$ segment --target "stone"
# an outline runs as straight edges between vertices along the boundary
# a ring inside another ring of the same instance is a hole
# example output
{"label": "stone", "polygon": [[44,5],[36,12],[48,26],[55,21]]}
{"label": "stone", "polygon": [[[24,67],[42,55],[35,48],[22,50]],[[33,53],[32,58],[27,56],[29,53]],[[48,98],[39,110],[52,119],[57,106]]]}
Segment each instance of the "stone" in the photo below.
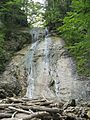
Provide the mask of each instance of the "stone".
{"label": "stone", "polygon": [[8,95],[7,94],[4,89],[0,89],[0,98],[4,98]]}
{"label": "stone", "polygon": [[70,105],[70,106],[75,107],[76,106],[76,102],[75,99],[72,99]]}
{"label": "stone", "polygon": [[76,118],[78,117],[73,113],[69,113],[65,115],[68,117],[64,120],[78,120]]}
{"label": "stone", "polygon": [[20,93],[21,89],[21,86],[19,82],[16,78],[12,77],[12,80],[10,76],[9,78],[7,75],[7,79],[9,80],[4,79],[6,80],[0,81],[0,98],[4,98],[9,97],[16,95],[16,96]]}
{"label": "stone", "polygon": [[70,100],[64,104],[63,109],[66,109],[71,106],[71,107],[75,107],[76,105],[76,103],[74,99],[73,99],[71,100]]}
{"label": "stone", "polygon": [[87,113],[88,118],[90,118],[90,109]]}

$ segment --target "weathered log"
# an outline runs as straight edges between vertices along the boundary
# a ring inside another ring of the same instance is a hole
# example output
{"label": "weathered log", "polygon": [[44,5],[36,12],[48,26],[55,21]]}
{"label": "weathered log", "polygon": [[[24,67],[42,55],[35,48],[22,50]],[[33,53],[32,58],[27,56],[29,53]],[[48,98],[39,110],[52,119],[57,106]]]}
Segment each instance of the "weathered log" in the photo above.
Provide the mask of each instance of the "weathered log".
{"label": "weathered log", "polygon": [[53,103],[52,101],[44,101],[46,102],[41,102],[35,103],[35,105],[46,106],[47,106]]}
{"label": "weathered log", "polygon": [[14,118],[17,113],[17,111],[16,111],[12,114],[12,118]]}
{"label": "weathered log", "polygon": [[[33,106],[37,105],[42,106],[47,106],[53,103],[52,101],[47,101],[43,102],[35,102],[37,103],[33,102],[29,102],[25,103],[25,105],[29,106]],[[22,104],[24,105],[24,103]]]}
{"label": "weathered log", "polygon": [[9,102],[19,103],[23,103],[24,101],[23,100],[19,98],[18,99],[11,97],[13,98],[8,98]]}
{"label": "weathered log", "polygon": [[[24,98],[20,98],[24,101],[29,101],[38,100],[38,98],[34,99],[31,99],[27,97],[22,97]],[[42,99],[41,97],[40,101]]]}
{"label": "weathered log", "polygon": [[1,120],[24,120],[21,118],[7,118],[9,119],[5,118]]}
{"label": "weathered log", "polygon": [[33,113],[32,112],[21,109],[20,109],[13,107],[9,107],[9,109],[13,110],[24,113],[29,114]]}
{"label": "weathered log", "polygon": [[18,106],[20,104],[0,104],[0,108],[6,108],[10,106]]}
{"label": "weathered log", "polygon": [[12,114],[4,113],[0,113],[0,119],[3,118],[8,118],[12,116]]}
{"label": "weathered log", "polygon": [[30,115],[29,115],[26,117],[21,120],[31,120],[33,118],[39,118],[40,117],[49,115],[49,113],[45,112],[38,112],[34,113]]}
{"label": "weathered log", "polygon": [[43,102],[47,101],[44,99],[40,99],[42,100],[31,100],[30,103],[42,102]]}
{"label": "weathered log", "polygon": [[62,109],[56,108],[52,108],[41,106],[19,106],[23,109],[27,109],[25,110],[30,109],[36,111],[43,111],[55,113],[62,113]]}
{"label": "weathered log", "polygon": [[50,104],[50,107],[55,107],[62,108],[64,104],[65,103],[59,102],[61,103],[57,102],[59,103],[54,103]]}
{"label": "weathered log", "polygon": [[47,100],[42,98],[43,99],[32,99],[26,98],[22,98],[23,101],[27,101],[28,103],[28,101],[33,103],[40,102],[45,102]]}
{"label": "weathered log", "polygon": [[76,106],[76,102],[75,99],[73,99],[69,101],[64,104],[63,108],[64,110],[71,106],[74,107]]}

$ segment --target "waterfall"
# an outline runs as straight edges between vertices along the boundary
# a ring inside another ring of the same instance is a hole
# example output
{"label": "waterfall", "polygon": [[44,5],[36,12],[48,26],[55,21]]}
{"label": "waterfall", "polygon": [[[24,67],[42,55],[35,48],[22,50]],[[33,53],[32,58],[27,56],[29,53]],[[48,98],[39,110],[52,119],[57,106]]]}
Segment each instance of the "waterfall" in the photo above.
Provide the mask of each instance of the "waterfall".
{"label": "waterfall", "polygon": [[26,66],[26,68],[28,73],[27,86],[28,84],[26,95],[27,97],[32,98],[33,96],[34,87],[35,81],[33,75],[33,59],[35,50],[38,43],[38,41],[36,41],[36,42],[32,44],[30,49],[27,55]]}
{"label": "waterfall", "polygon": [[[26,67],[28,75],[27,76],[27,83],[28,87],[27,88],[26,97],[31,98],[45,97],[45,98],[49,99],[53,99],[62,100],[60,99],[67,101],[70,99],[82,99],[80,98],[86,99],[86,94],[90,94],[88,93],[90,92],[86,93],[87,87],[85,86],[87,86],[85,82],[81,81],[78,80],[78,76],[76,72],[75,65],[72,59],[68,54],[66,49],[64,47],[65,44],[63,40],[58,37],[51,37],[47,36],[45,39],[41,40],[40,39],[31,45],[25,58],[26,60]],[[89,86],[88,84],[88,88],[89,90]]]}

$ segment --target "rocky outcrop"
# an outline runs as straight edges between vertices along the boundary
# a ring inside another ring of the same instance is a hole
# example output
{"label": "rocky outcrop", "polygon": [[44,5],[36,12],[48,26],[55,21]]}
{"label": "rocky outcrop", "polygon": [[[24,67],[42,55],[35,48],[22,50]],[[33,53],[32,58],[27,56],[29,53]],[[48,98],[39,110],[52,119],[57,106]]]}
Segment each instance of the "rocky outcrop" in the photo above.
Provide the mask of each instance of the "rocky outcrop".
{"label": "rocky outcrop", "polygon": [[[26,56],[26,67],[28,76],[27,78],[27,82],[28,86],[26,96],[30,98],[44,97],[47,98],[53,99],[55,98],[60,100],[61,99],[65,101],[66,101],[73,98],[74,99],[81,100],[81,99],[85,100],[89,100],[90,98],[89,94],[90,86],[89,87],[90,81],[84,80],[80,80],[78,75],[77,74],[75,66],[75,64],[72,58],[68,53],[64,46],[65,44],[63,40],[61,38],[57,37],[52,37],[48,36],[44,39],[46,40],[37,41],[33,44],[32,45]],[[31,51],[33,52],[30,52]]]}
{"label": "rocky outcrop", "polygon": [[1,66],[0,70],[0,74],[4,71],[7,65],[11,60],[11,59],[15,52],[20,51],[18,50],[24,49],[22,48],[26,46],[24,45],[30,44],[32,41],[31,36],[29,32],[29,30],[23,31],[25,30],[18,30],[14,31],[16,30],[11,31],[13,32],[9,31],[5,34],[5,38],[3,48],[3,52],[1,53],[0,60]]}
{"label": "rocky outcrop", "polygon": [[18,32],[14,32],[8,33],[6,34],[6,38],[5,47],[8,52],[12,53],[18,51],[23,48],[24,45],[26,44],[30,44],[32,42],[30,32],[29,34],[27,30],[27,32],[20,31],[16,31]]}
{"label": "rocky outcrop", "polygon": [[12,59],[10,63],[6,68],[5,72],[3,74],[0,79],[0,98],[4,98],[10,96],[16,96],[20,95],[21,96],[25,94],[26,90],[26,81],[27,81],[25,68],[25,64],[24,57],[27,51],[28,51],[28,47],[23,48],[21,51],[20,51],[14,54],[14,58],[13,56]]}
{"label": "rocky outcrop", "polygon": [[64,46],[65,45],[64,41],[60,38],[58,37],[54,37],[46,36],[46,38],[44,39],[40,39],[32,44],[27,46],[23,49],[15,54],[3,75],[2,79],[2,83],[9,81],[10,85],[13,81],[12,87],[15,84],[14,91],[11,86],[8,87],[8,90],[4,89],[3,88],[3,83],[1,86],[1,93],[4,93],[4,91],[6,95],[4,96],[9,96],[9,90],[12,90],[15,95],[26,96],[24,97],[35,98],[35,99],[38,98],[43,97],[49,99],[55,99],[64,101],[68,101],[70,99],[74,99],[78,100],[78,101],[82,99],[85,100],[89,100],[90,98],[89,92],[90,88],[90,81],[88,80],[79,80],[75,67],[75,63],[73,61],[71,57],[68,53]]}
{"label": "rocky outcrop", "polygon": [[0,98],[6,98],[8,96],[9,97],[14,96],[19,94],[21,90],[21,86],[19,81],[13,76],[11,77],[13,78],[9,78],[12,76],[7,76],[8,80],[0,81]]}
{"label": "rocky outcrop", "polygon": [[[21,30],[16,31],[18,32],[13,31],[15,32],[7,33],[5,37],[6,38],[5,43],[5,50],[7,51],[5,55],[5,59],[1,61],[5,61],[3,62],[5,67],[7,64],[9,65],[6,68],[5,72],[3,74],[0,79],[0,98],[3,98],[8,96],[19,95],[19,93],[23,90],[24,93],[23,86],[22,84],[26,85],[25,84],[25,83],[24,80],[26,80],[24,77],[24,72],[22,72],[24,68],[24,66],[21,72],[20,68],[21,69],[22,66],[20,67],[16,64],[19,64],[20,61],[21,64],[23,63],[21,63],[21,59],[24,55],[24,53],[22,49],[21,51],[23,52],[16,52],[18,51],[24,47],[31,43],[31,36],[29,32],[30,31],[25,30],[27,31]],[[23,81],[20,79],[24,79]],[[10,61],[10,64],[8,64],[9,63]],[[19,67],[20,69],[18,69]],[[2,72],[1,70],[0,72]],[[15,57],[12,57],[13,56]]]}

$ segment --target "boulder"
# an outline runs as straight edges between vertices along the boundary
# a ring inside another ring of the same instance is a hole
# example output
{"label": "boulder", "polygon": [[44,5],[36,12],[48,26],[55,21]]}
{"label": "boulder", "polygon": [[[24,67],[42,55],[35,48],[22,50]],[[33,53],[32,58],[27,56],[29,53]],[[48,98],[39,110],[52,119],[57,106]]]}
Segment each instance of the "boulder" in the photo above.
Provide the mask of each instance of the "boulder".
{"label": "boulder", "polygon": [[18,95],[19,95],[19,94],[21,90],[21,86],[18,80],[13,76],[9,76],[9,78],[7,75],[7,80],[3,79],[4,80],[0,81],[0,98],[4,98],[13,96]]}
{"label": "boulder", "polygon": [[87,113],[88,118],[90,118],[90,109]]}

